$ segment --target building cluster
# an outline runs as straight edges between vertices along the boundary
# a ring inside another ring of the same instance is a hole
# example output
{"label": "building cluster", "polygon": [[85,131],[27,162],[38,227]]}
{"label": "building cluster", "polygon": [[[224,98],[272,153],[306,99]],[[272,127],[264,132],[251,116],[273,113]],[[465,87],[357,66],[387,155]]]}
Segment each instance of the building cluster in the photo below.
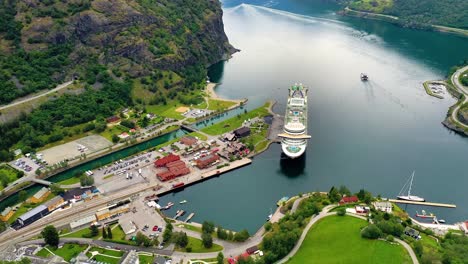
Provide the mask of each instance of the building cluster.
{"label": "building cluster", "polygon": [[[13,228],[18,229],[28,225],[38,220],[56,210],[68,206],[72,203],[89,200],[100,194],[99,191],[94,187],[72,189],[66,192],[61,196],[59,195],[49,200],[18,217],[18,218],[12,225]],[[30,203],[43,203],[51,193],[50,189],[43,187],[30,198],[26,201]],[[14,215],[15,209],[8,207],[1,213],[1,221],[7,221]]]}
{"label": "building cluster", "polygon": [[168,155],[168,156],[158,159],[154,162],[155,167],[165,167],[168,169],[165,171],[161,172],[156,175],[158,179],[162,181],[166,181],[171,180],[176,178],[190,173],[190,170],[186,165],[184,161],[180,160],[180,156],[172,154]]}
{"label": "building cluster", "polygon": [[233,131],[234,132],[224,134],[222,137],[223,140],[233,142],[231,141],[235,141],[241,138],[249,136],[251,133],[251,131],[249,127],[247,127],[243,126]]}

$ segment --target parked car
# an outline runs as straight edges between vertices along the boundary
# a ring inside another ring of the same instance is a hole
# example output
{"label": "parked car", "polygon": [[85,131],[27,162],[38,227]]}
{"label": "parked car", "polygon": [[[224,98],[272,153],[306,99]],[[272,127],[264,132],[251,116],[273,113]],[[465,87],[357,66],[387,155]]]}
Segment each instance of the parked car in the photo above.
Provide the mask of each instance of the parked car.
{"label": "parked car", "polygon": [[158,230],[158,226],[156,225],[155,225],[152,230],[153,231],[157,231]]}

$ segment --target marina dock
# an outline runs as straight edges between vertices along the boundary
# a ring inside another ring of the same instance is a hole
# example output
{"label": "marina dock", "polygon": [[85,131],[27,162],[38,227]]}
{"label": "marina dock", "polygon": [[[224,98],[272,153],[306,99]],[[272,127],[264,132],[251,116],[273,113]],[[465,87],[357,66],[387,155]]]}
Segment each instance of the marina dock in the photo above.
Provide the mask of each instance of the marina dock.
{"label": "marina dock", "polygon": [[174,218],[175,219],[177,219],[184,214],[185,214],[185,211],[183,210],[179,210],[181,211],[178,211]]}
{"label": "marina dock", "polygon": [[393,203],[406,204],[420,205],[427,206],[439,207],[452,208],[456,208],[456,205],[454,204],[435,203],[433,202],[420,202],[403,200],[389,199],[388,201]]}
{"label": "marina dock", "polygon": [[191,219],[192,217],[193,219],[194,213],[190,213],[186,220],[183,222],[189,222]]}

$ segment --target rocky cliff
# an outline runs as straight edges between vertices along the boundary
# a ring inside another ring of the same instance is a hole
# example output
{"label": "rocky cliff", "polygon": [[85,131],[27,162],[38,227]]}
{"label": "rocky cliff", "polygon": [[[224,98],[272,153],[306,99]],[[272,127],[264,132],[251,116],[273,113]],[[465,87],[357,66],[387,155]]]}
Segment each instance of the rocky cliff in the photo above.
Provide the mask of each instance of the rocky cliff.
{"label": "rocky cliff", "polygon": [[[94,73],[88,69],[97,65],[104,66],[118,76],[125,73],[132,77],[148,75],[156,70],[176,72],[183,77],[185,68],[202,65],[206,66],[221,60],[234,51],[225,34],[222,19],[222,10],[218,0],[32,0],[10,1],[6,0],[0,9],[1,21],[5,26],[0,26],[0,60],[6,62],[1,66],[0,83],[5,84],[0,92],[0,97],[4,96],[0,103],[10,101],[15,98],[41,89],[48,88],[73,76],[85,77]],[[16,61],[13,65],[7,62]],[[18,95],[12,97],[12,92]]]}

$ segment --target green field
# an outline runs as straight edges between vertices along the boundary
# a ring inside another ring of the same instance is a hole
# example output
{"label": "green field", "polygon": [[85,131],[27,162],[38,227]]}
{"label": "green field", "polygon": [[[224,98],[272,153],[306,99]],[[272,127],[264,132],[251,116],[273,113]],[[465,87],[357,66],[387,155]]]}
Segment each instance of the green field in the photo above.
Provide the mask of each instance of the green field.
{"label": "green field", "polygon": [[59,182],[56,184],[63,185],[69,185],[73,184],[80,183],[80,179],[77,177],[73,177]]}
{"label": "green field", "polygon": [[[202,240],[197,238],[194,238],[189,236],[188,238],[189,242],[187,246],[188,248],[189,246],[192,250],[190,251],[193,253],[198,253],[217,252],[223,250],[223,247],[217,244],[213,243],[213,246],[210,248],[205,248],[202,243]],[[180,248],[176,247],[175,250],[178,251],[182,252],[186,252],[186,250],[184,248]]]}
{"label": "green field", "polygon": [[[85,238],[85,237],[86,235],[91,233],[91,232],[90,228],[86,227],[86,228],[78,230],[74,232],[62,235],[61,236],[61,237],[72,238]],[[93,239],[96,239],[101,236],[102,230],[103,229],[97,229],[99,230],[99,234],[97,236],[91,237],[89,238]],[[83,236],[84,234],[85,236]]]}
{"label": "green field", "polygon": [[149,113],[153,113],[162,116],[179,120],[186,118],[182,115],[182,113],[177,112],[176,109],[182,106],[185,106],[180,103],[180,102],[173,100],[168,100],[167,104],[166,105],[162,104],[158,105],[150,105],[146,106],[146,108]]}
{"label": "green field", "polygon": [[[20,174],[21,173],[17,170],[13,168],[8,165],[1,165],[0,168],[0,176],[2,180],[0,183],[0,191],[10,183],[18,179]],[[3,186],[2,182],[5,182],[6,184],[7,185]]]}
{"label": "green field", "polygon": [[367,225],[367,221],[349,216],[330,216],[321,220],[310,229],[299,250],[287,263],[292,264],[319,263],[391,263],[399,264],[404,263],[411,263],[411,259],[406,251],[401,245],[379,240],[368,240],[360,237],[360,230]]}
{"label": "green field", "polygon": [[370,12],[377,13],[381,13],[385,10],[391,8],[393,5],[393,0],[355,0],[350,3],[350,8],[357,10]]}
{"label": "green field", "polygon": [[120,257],[117,258],[104,256],[102,255],[95,255],[93,258],[94,260],[105,263],[112,264],[118,264],[120,261]]}
{"label": "green field", "polygon": [[115,250],[102,248],[98,247],[91,247],[88,252],[91,252],[96,251],[100,253],[100,254],[112,256],[118,257],[122,257],[124,254],[124,252],[119,250]]}
{"label": "green field", "polygon": [[251,119],[257,117],[263,117],[269,114],[268,109],[270,103],[266,103],[265,105],[259,108],[253,110],[246,113],[243,113],[239,115],[223,121],[208,127],[202,129],[201,131],[206,133],[210,135],[220,135],[227,132],[238,128],[242,126],[243,121],[247,119]]}
{"label": "green field", "polygon": [[112,135],[117,134],[115,135],[119,135],[124,132],[128,132],[129,130],[129,129],[123,126],[119,125],[113,125],[115,126],[107,127],[105,131],[101,132],[100,135],[112,142]]}
{"label": "green field", "polygon": [[[73,258],[75,257],[81,252],[86,249],[87,245],[71,244],[64,244],[62,248],[54,249],[49,246],[46,247],[56,255],[61,256],[65,261],[69,261]],[[48,257],[52,254],[49,251],[44,248],[39,251],[36,255],[42,257]]]}
{"label": "green field", "polygon": [[221,100],[211,99],[212,98],[208,99],[208,110],[220,111],[221,110],[226,110],[236,104],[235,102]]}
{"label": "green field", "polygon": [[139,262],[142,264],[152,264],[154,260],[154,256],[152,255],[147,255],[139,254]]}

